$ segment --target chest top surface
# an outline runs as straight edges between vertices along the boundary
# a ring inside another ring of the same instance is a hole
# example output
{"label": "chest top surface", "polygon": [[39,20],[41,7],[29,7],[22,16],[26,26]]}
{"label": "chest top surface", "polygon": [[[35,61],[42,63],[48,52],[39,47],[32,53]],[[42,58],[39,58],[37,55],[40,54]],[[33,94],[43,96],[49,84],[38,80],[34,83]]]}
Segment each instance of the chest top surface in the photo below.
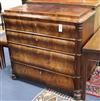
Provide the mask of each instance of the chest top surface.
{"label": "chest top surface", "polygon": [[82,22],[88,18],[89,18],[89,16],[93,15],[94,11],[91,10],[91,9],[83,7],[71,6],[59,4],[51,4],[45,3],[47,4],[34,3],[36,4],[25,4],[21,6],[16,7],[5,11],[6,15],[8,14],[6,13],[11,13],[7,15],[11,16],[12,12],[13,14],[15,13],[23,16],[32,17],[36,17],[41,19],[45,19],[58,20],[66,21],[71,22]]}
{"label": "chest top surface", "polygon": [[96,7],[100,5],[100,0],[28,0],[28,2],[33,2],[33,3],[37,2],[42,3],[60,3],[64,4],[77,5],[89,6]]}
{"label": "chest top surface", "polygon": [[50,4],[25,4],[25,5],[13,8],[10,10],[8,10],[8,11],[20,13],[37,14],[52,15],[64,16],[68,17],[66,16],[76,17],[80,17],[84,15],[85,14],[91,10],[89,9],[80,7],[68,6],[64,5]]}

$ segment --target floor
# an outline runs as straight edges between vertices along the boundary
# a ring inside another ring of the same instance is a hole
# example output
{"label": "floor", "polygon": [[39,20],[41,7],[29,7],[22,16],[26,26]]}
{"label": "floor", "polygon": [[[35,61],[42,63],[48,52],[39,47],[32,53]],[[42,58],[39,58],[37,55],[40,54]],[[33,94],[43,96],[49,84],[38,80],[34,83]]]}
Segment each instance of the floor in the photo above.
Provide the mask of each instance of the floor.
{"label": "floor", "polygon": [[[11,77],[11,69],[9,56],[8,51],[9,50],[5,48],[5,54],[6,58],[7,66],[4,70],[0,71],[0,101],[32,101],[32,99],[44,88],[39,87],[39,85],[37,86],[36,84],[34,85],[31,84],[20,80],[12,80]],[[86,99],[86,101],[100,101],[100,98],[92,97],[94,96],[88,96],[87,94]]]}

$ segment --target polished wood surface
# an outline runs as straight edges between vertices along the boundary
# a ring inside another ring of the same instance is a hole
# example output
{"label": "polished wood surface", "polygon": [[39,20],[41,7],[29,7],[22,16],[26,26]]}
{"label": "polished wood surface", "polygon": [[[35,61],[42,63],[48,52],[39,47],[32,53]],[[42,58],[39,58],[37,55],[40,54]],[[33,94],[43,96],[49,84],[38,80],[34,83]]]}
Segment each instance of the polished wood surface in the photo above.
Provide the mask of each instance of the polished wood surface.
{"label": "polished wood surface", "polygon": [[[44,20],[42,19],[46,20],[59,21],[70,22],[81,23],[85,21],[85,20],[89,18],[89,16],[92,16],[94,12],[91,12],[91,9],[83,7],[70,6],[57,4],[58,5],[54,4],[41,4],[43,5],[36,3],[38,4],[26,4],[22,6],[19,6],[8,10],[4,10],[6,11],[6,17],[8,12],[8,16],[15,16],[13,15],[19,16],[25,16],[23,17],[27,16],[26,17],[28,16],[29,17]],[[11,15],[10,13],[11,11]],[[23,12],[23,15],[22,14]]]}
{"label": "polished wood surface", "polygon": [[94,33],[94,35],[87,43],[84,47],[83,50],[85,51],[89,51],[100,52],[100,28],[96,33],[95,35]]}
{"label": "polished wood surface", "polygon": [[[12,64],[12,76],[15,77],[15,76],[20,77],[27,78],[32,81],[36,80],[55,87],[64,90],[73,92],[75,98],[78,99],[85,99],[85,86],[84,86],[86,82],[85,79],[85,71],[83,67],[82,69],[82,51],[81,51],[83,46],[94,33],[94,17],[95,11],[91,10],[90,8],[71,6],[56,4],[42,4],[37,3],[33,4],[26,4],[22,6],[16,7],[9,10],[6,10],[4,14],[3,15],[4,19],[7,38]],[[92,66],[91,63],[90,66]]]}
{"label": "polished wood surface", "polygon": [[26,2],[32,2],[30,3],[34,2],[33,3],[39,2],[37,3],[56,3],[65,4],[78,5],[83,5],[92,6],[96,6],[100,5],[100,0],[29,0]]}
{"label": "polished wood surface", "polygon": [[100,17],[99,19],[100,15],[100,0],[29,0],[26,2],[30,3],[34,3],[32,4],[37,3],[43,3],[41,4],[46,3],[50,3],[48,4],[53,3],[59,4],[72,5],[82,7],[90,8],[96,11],[95,17],[94,30],[94,34],[100,27]]}
{"label": "polished wood surface", "polygon": [[[28,64],[41,67],[42,68],[58,72],[66,74],[73,75],[75,76],[75,70],[74,66],[75,62],[75,57],[70,55],[66,55],[62,54],[49,51],[39,49],[33,48],[28,47],[30,48],[28,48],[24,46],[18,45],[20,46],[16,45],[10,44],[10,48],[12,49],[11,51],[11,55],[12,59],[18,61],[23,62],[27,64]],[[23,55],[27,57],[27,58],[24,59],[24,62],[23,59]],[[20,59],[19,57],[20,54]],[[16,52],[17,50],[17,54]]]}
{"label": "polished wood surface", "polygon": [[77,17],[75,18],[83,16],[84,14],[90,11],[91,10],[87,8],[77,7],[75,8],[77,9],[76,11],[74,6],[69,6],[57,4],[58,5],[54,4],[41,4],[43,5],[36,3],[38,4],[24,4],[26,5],[16,7],[9,10],[6,10],[6,13],[8,11],[9,13],[12,9],[12,12],[19,13],[34,14],[40,14],[47,15],[58,16],[73,17]]}
{"label": "polished wood surface", "polygon": [[[26,65],[22,63],[17,62],[13,62],[13,68],[14,66],[13,72],[17,75],[15,76],[19,75],[17,76],[21,75],[19,76],[33,80],[34,79],[36,81],[41,81],[41,82],[45,83],[46,80],[46,84],[52,86],[56,87],[60,87],[60,88],[65,90],[66,92],[66,90],[73,91],[74,90],[75,82],[74,83],[75,78],[72,78],[65,75],[62,75],[58,73],[44,70],[43,69],[41,70],[42,69],[34,66],[33,68],[31,65]],[[25,72],[26,71],[28,72]],[[41,80],[42,78],[42,81]]]}
{"label": "polished wood surface", "polygon": [[[44,49],[48,48],[46,49],[51,50],[57,51],[57,52],[66,54],[66,52],[71,53],[75,54],[74,53],[76,48],[75,45],[75,41],[71,41],[56,39],[52,39],[51,41],[51,38],[37,35],[27,35],[19,32],[15,32],[7,31],[8,36],[8,40],[10,40],[10,42],[22,44],[25,44],[41,48],[42,47]],[[23,42],[22,40],[23,37]]]}

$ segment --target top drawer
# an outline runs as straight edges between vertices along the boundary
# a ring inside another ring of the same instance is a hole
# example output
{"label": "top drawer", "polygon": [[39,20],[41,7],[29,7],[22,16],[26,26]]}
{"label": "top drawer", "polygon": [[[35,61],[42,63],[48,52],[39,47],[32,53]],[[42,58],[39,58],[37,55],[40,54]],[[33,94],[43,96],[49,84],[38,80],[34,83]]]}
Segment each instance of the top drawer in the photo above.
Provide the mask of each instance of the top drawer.
{"label": "top drawer", "polygon": [[29,19],[25,20],[27,19],[17,18],[18,19],[12,18],[5,18],[5,21],[6,29],[16,30],[18,31],[22,31],[30,33],[44,34],[42,35],[46,36],[57,37],[65,39],[75,39],[77,37],[77,33],[76,29],[74,25],[67,25],[63,24],[59,23],[61,24],[52,23],[37,21],[31,20],[33,19]]}

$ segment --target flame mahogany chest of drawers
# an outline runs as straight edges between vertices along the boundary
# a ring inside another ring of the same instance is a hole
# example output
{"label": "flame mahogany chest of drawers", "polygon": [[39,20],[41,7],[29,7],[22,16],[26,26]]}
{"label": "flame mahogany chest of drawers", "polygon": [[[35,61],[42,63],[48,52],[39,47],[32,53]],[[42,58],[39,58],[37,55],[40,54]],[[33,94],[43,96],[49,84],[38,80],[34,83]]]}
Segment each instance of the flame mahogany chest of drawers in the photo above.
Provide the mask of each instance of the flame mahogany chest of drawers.
{"label": "flame mahogany chest of drawers", "polygon": [[[5,27],[10,54],[12,65],[12,76],[21,77],[28,79],[32,81],[39,81],[47,85],[66,91],[73,92],[76,99],[85,99],[86,71],[84,67],[83,69],[82,62],[82,51],[81,51],[83,46],[93,34],[94,30],[94,18],[95,12],[88,8],[74,6],[70,6],[59,4],[44,4],[37,3],[33,4],[25,4],[5,11],[3,15],[5,24]],[[92,65],[91,63],[90,66]]]}

